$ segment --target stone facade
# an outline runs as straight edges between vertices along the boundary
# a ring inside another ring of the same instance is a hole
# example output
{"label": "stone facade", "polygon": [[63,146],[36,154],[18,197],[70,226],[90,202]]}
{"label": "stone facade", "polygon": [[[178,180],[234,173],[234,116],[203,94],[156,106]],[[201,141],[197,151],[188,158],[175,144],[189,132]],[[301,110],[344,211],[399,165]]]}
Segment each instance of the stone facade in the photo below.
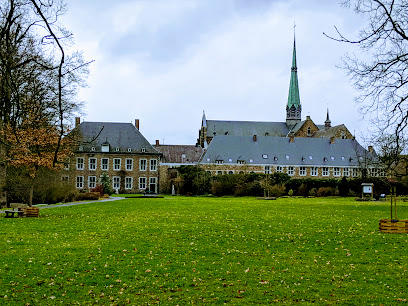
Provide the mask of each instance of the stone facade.
{"label": "stone facade", "polygon": [[103,153],[81,152],[76,152],[74,157],[70,159],[69,165],[66,169],[64,176],[70,174],[69,180],[77,189],[84,190],[90,190],[100,183],[100,179],[103,174],[107,175],[111,181],[113,189],[121,192],[136,193],[148,191],[158,193],[160,186],[159,164],[160,160],[158,154],[138,154],[116,153]]}
{"label": "stone facade", "polygon": [[[344,176],[349,177],[361,177],[361,169],[357,167],[344,167],[322,166],[296,166],[262,165],[232,164],[203,164],[199,166],[213,175],[235,174],[244,173],[258,173],[271,174],[276,172],[285,173],[294,178],[323,178],[321,179],[336,178],[338,179]],[[385,172],[374,168],[369,171],[369,175],[375,177],[385,177]]]}

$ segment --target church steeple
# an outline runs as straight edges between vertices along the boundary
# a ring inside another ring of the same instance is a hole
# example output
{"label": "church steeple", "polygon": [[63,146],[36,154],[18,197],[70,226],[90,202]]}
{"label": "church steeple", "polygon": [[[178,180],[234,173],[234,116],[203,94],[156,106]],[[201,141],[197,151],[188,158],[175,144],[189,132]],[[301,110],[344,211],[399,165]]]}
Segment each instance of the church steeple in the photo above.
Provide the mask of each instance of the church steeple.
{"label": "church steeple", "polygon": [[331,120],[329,118],[329,112],[327,107],[327,112],[326,121],[324,122],[325,124],[325,129],[329,129],[331,126]]}
{"label": "church steeple", "polygon": [[295,36],[294,38],[293,53],[292,61],[291,74],[289,90],[288,101],[286,109],[287,114],[286,121],[287,125],[294,125],[301,120],[301,104],[300,100],[298,80],[297,71],[296,48]]}

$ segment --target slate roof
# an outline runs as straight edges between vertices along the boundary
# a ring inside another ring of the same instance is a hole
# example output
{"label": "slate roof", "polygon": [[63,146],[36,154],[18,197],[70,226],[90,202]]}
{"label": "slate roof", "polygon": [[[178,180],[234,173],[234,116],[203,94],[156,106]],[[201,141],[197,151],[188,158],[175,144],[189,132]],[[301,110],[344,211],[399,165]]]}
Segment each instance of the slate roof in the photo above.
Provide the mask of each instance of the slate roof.
{"label": "slate roof", "polygon": [[337,132],[341,129],[345,129],[347,130],[346,126],[343,124],[335,126],[328,128],[330,129],[325,129],[324,127],[315,133],[314,137],[324,137],[329,138],[333,136],[336,136]]}
{"label": "slate roof", "polygon": [[265,136],[266,132],[271,136],[287,136],[289,130],[285,122],[269,122],[247,121],[233,121],[211,120],[206,120],[207,128],[207,136],[211,137],[219,135],[225,135],[226,132],[230,136],[245,136],[260,135]]}
{"label": "slate roof", "polygon": [[151,145],[135,126],[130,123],[97,122],[83,122],[74,130],[79,130],[81,135],[83,151],[91,151],[91,147],[95,147],[95,152],[101,152],[101,145],[107,142],[110,146],[110,152],[116,152],[115,149],[119,148],[121,152],[127,152],[130,147],[134,153],[142,153],[142,148],[144,148],[146,153],[160,154]]}
{"label": "slate roof", "polygon": [[375,160],[376,156],[370,153],[361,146],[356,140],[346,139],[336,139],[332,145],[328,138],[294,138],[294,142],[290,142],[288,137],[272,137],[258,136],[255,142],[252,137],[244,136],[216,136],[211,142],[201,161],[202,164],[214,163],[218,160],[223,160],[223,164],[236,164],[238,160],[243,160],[247,164],[254,164],[306,166],[336,166],[340,167],[357,166],[363,161],[370,160]]}
{"label": "slate roof", "polygon": [[197,163],[200,159],[203,153],[203,148],[199,146],[189,145],[155,145],[154,148],[163,154],[163,163]]}

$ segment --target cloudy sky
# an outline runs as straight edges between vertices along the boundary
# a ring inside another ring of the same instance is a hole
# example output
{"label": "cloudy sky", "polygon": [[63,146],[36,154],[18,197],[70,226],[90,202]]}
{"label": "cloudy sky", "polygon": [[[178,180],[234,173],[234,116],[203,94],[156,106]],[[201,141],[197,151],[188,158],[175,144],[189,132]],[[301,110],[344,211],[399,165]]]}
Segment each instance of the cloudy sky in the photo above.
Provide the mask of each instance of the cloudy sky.
{"label": "cloudy sky", "polygon": [[75,34],[75,47],[83,51],[85,59],[93,59],[88,80],[88,87],[81,90],[79,96],[85,104],[82,120],[89,121],[134,122],[135,117],[140,119],[142,132],[152,144],[156,138],[167,144],[195,144],[204,109],[208,119],[264,121],[284,121],[288,92],[293,41],[293,25],[295,19],[298,68],[303,119],[309,114],[316,123],[323,123],[328,107],[333,125],[345,123],[351,132],[358,136],[366,134],[367,126],[353,100],[356,93],[344,71],[335,67],[341,64],[342,56],[353,51],[352,47],[327,39],[322,33],[334,33],[334,24],[352,37],[362,25],[361,16],[357,16],[349,9],[340,6],[337,0],[115,0],[68,0],[68,11],[63,22]]}

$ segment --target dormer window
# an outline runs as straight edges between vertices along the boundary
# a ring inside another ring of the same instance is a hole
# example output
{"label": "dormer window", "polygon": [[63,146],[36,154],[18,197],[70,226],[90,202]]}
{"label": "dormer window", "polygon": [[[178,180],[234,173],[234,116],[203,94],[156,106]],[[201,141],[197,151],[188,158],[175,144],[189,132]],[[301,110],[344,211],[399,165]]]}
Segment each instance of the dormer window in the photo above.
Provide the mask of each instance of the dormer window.
{"label": "dormer window", "polygon": [[128,152],[132,152],[132,149],[130,148],[127,149]]}
{"label": "dormer window", "polygon": [[325,162],[327,162],[328,158],[327,160],[327,157],[324,157],[323,160]]}
{"label": "dormer window", "polygon": [[146,152],[146,148],[142,147],[141,150],[142,153],[145,153]]}
{"label": "dormer window", "polygon": [[231,162],[232,162],[232,159],[230,157],[228,161]]}
{"label": "dormer window", "polygon": [[288,161],[289,159],[289,155],[287,155],[285,156]]}
{"label": "dormer window", "polygon": [[266,131],[265,136],[269,136],[269,133],[267,132]]}
{"label": "dormer window", "polygon": [[329,157],[332,158],[330,159],[334,161],[335,159],[335,157],[334,156]]}
{"label": "dormer window", "polygon": [[210,160],[210,158],[207,158],[207,162],[211,161]]}
{"label": "dormer window", "polygon": [[228,135],[229,133],[227,130],[224,134],[224,135]]}
{"label": "dormer window", "polygon": [[311,160],[314,158],[310,155],[309,158]]}
{"label": "dormer window", "polygon": [[109,144],[103,144],[101,148],[101,151],[104,152],[109,152]]}
{"label": "dormer window", "polygon": [[343,160],[344,162],[345,158],[344,156],[343,156],[341,156],[341,160]]}
{"label": "dormer window", "polygon": [[305,161],[305,158],[302,156],[301,160],[304,161]]}
{"label": "dormer window", "polygon": [[251,159],[248,161],[251,163],[254,161]]}
{"label": "dormer window", "polygon": [[94,152],[95,151],[95,147],[91,147],[91,151]]}
{"label": "dormer window", "polygon": [[117,146],[115,149],[116,152],[119,152],[120,150],[119,146],[118,148]]}
{"label": "dormer window", "polygon": [[274,161],[277,161],[278,159],[278,157],[276,156],[274,156]]}
{"label": "dormer window", "polygon": [[262,157],[263,159],[267,159],[268,157],[268,155],[267,154],[263,154]]}

